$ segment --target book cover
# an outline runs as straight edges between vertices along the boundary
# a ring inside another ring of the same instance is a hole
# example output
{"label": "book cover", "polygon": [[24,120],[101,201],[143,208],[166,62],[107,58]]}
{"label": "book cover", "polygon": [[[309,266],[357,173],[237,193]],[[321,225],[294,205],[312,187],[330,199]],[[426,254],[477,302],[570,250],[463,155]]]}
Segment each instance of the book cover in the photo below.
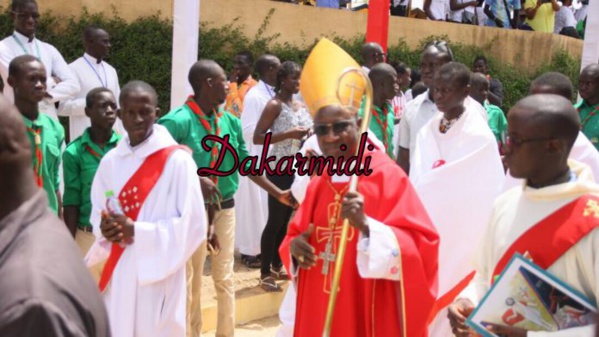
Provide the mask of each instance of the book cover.
{"label": "book cover", "polygon": [[489,323],[518,327],[530,331],[556,331],[595,323],[596,304],[554,276],[543,270],[519,254],[516,254],[499,277],[493,286],[469,317],[467,323],[479,333],[486,337],[496,337],[498,336],[486,330],[485,326]]}

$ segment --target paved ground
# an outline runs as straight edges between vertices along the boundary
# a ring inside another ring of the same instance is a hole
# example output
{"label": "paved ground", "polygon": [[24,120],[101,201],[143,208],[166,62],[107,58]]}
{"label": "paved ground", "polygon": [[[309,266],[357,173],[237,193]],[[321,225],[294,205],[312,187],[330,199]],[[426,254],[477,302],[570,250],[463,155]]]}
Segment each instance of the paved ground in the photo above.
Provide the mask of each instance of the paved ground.
{"label": "paved ground", "polygon": [[[275,334],[280,324],[278,316],[271,316],[273,317],[266,318],[256,321],[250,322],[242,326],[236,327],[235,332],[235,337],[273,337]],[[205,337],[214,337],[216,332],[212,331],[202,335]]]}

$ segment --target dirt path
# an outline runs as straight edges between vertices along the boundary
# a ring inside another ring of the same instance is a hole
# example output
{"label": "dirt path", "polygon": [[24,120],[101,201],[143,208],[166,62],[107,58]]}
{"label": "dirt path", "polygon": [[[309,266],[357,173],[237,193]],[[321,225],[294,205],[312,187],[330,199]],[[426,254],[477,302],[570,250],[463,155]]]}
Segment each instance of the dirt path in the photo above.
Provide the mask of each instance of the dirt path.
{"label": "dirt path", "polygon": [[[275,336],[277,330],[280,324],[278,316],[274,316],[247,323],[242,326],[237,326],[235,330],[235,337],[271,337]],[[211,331],[202,335],[204,337],[215,337],[215,331]]]}

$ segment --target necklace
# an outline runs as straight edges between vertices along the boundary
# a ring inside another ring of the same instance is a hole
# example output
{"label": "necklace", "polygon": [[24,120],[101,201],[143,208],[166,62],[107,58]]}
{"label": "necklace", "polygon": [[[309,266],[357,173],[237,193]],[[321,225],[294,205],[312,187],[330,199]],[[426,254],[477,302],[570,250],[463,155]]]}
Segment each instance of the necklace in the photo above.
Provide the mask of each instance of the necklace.
{"label": "necklace", "polygon": [[104,73],[105,83],[102,79],[99,74],[91,63],[84,55],[83,57],[86,62],[96,75],[100,82],[104,88],[107,88],[107,77],[105,69],[103,65],[101,65]]}
{"label": "necklace", "polygon": [[439,131],[444,134],[460,119],[463,114],[462,112],[458,117],[454,118],[449,120],[445,118],[445,114],[442,118],[440,124]]}
{"label": "necklace", "polygon": [[[25,54],[29,54],[29,53],[21,41],[17,38],[15,34],[13,33],[12,37],[18,44],[21,48]],[[41,56],[38,43],[37,40],[34,40],[36,48],[37,56],[37,57],[41,62]]]}

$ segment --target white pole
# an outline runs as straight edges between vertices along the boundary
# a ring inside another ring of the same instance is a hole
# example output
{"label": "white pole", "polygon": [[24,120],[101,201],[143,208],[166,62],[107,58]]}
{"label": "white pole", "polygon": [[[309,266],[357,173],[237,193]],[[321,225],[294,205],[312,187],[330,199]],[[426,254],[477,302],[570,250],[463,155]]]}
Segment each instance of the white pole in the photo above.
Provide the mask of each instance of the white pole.
{"label": "white pole", "polygon": [[599,63],[599,0],[594,0],[589,2],[589,6],[587,14],[587,19],[585,33],[585,37],[581,65],[582,69],[592,63]]}
{"label": "white pole", "polygon": [[199,34],[200,0],[174,0],[173,6],[173,37],[172,60],[171,96],[171,109],[182,105],[187,97],[193,92],[188,82],[188,74],[190,67],[198,60]]}

